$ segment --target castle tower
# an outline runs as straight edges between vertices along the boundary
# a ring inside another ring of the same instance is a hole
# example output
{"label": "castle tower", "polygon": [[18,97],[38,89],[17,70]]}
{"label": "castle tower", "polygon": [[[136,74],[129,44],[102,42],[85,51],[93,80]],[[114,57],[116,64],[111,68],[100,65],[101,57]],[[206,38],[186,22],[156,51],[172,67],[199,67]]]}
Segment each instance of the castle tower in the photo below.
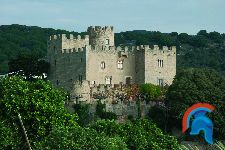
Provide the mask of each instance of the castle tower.
{"label": "castle tower", "polygon": [[111,26],[99,27],[101,26],[91,26],[90,28],[89,26],[87,31],[89,35],[89,44],[93,46],[114,46],[114,34],[113,27]]}

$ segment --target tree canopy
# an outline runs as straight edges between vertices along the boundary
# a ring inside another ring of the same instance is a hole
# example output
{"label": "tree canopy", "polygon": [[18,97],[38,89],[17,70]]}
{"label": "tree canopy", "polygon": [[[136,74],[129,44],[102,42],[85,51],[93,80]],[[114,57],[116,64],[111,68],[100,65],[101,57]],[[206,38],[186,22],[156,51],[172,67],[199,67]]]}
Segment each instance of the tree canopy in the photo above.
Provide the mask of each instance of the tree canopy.
{"label": "tree canopy", "polygon": [[[178,142],[174,137],[163,134],[161,130],[150,120],[140,119],[130,122],[118,123],[114,120],[101,120],[93,123],[86,127],[79,126],[77,122],[78,121],[77,116],[69,113],[65,110],[64,103],[67,99],[67,93],[61,90],[56,89],[48,82],[41,80],[32,81],[32,82],[27,81],[20,77],[12,76],[13,77],[1,78],[0,82],[0,147],[4,149],[28,149],[24,137],[18,117],[18,113],[22,116],[22,120],[28,136],[32,149],[106,149],[104,150],[113,149],[160,149],[177,149],[179,146]],[[79,106],[79,113],[85,112],[86,109]],[[103,114],[101,106],[100,105],[99,112]]]}
{"label": "tree canopy", "polygon": [[[23,123],[27,131],[27,134],[30,139],[32,143],[36,141],[40,140],[47,136],[54,126],[66,126],[77,125],[76,121],[77,117],[68,113],[64,108],[64,101],[65,103],[67,93],[59,90],[54,89],[52,85],[42,80],[39,80],[35,82],[28,82],[19,77],[8,77],[0,80],[0,118],[2,127],[1,129],[7,131],[5,133],[10,132],[8,128],[15,132],[11,135],[10,133],[8,136],[12,137],[16,136],[17,137],[21,131],[21,126],[18,120],[19,113],[22,117]],[[14,141],[13,137],[6,139],[9,143],[13,143],[10,140]]]}
{"label": "tree canopy", "polygon": [[186,69],[178,72],[172,84],[169,88],[166,97],[166,103],[168,108],[169,106],[171,119],[174,123],[176,119],[180,122],[187,108],[194,104],[199,102],[203,102],[208,103],[215,106],[215,111],[209,116],[212,118],[214,125],[215,136],[222,139],[225,135],[224,129],[225,123],[224,119],[225,113],[224,109],[225,103],[225,77],[220,74],[214,70],[208,69]]}

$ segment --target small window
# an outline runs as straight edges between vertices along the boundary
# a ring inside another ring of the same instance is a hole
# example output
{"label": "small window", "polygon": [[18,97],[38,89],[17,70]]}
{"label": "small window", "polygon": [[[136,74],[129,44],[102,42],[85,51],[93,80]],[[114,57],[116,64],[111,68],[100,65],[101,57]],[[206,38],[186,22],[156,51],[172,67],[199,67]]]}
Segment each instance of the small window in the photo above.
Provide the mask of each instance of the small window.
{"label": "small window", "polygon": [[123,69],[123,61],[119,60],[118,63],[117,68],[119,69]]}
{"label": "small window", "polygon": [[59,80],[57,80],[56,83],[57,86],[59,86]]}
{"label": "small window", "polygon": [[163,67],[163,60],[158,59],[158,67]]}
{"label": "small window", "polygon": [[131,77],[126,77],[126,84],[129,85],[131,84]]}
{"label": "small window", "polygon": [[111,84],[112,78],[110,77],[106,77],[105,80],[106,85],[107,84]]}
{"label": "small window", "polygon": [[106,39],[106,45],[109,45],[109,39]]}
{"label": "small window", "polygon": [[81,85],[83,80],[82,79],[82,75],[80,75],[79,74],[78,79],[80,83]]}
{"label": "small window", "polygon": [[80,61],[82,62],[83,60],[81,57]]}
{"label": "small window", "polygon": [[56,47],[56,46],[53,47],[54,53],[55,54],[57,54]]}
{"label": "small window", "polygon": [[56,60],[54,62],[56,67]]}
{"label": "small window", "polygon": [[164,83],[163,79],[158,79],[158,85],[162,87],[163,87]]}
{"label": "small window", "polygon": [[95,81],[91,81],[91,85],[92,83],[93,85],[97,83]]}
{"label": "small window", "polygon": [[101,69],[105,69],[105,62],[101,62],[101,66],[100,64]]}

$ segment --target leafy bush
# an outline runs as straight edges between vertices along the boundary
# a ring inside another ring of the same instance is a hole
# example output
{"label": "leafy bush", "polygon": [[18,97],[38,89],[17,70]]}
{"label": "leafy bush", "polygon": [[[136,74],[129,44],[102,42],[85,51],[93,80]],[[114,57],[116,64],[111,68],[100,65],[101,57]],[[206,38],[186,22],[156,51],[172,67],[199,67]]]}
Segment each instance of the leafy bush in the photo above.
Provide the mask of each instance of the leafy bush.
{"label": "leafy bush", "polygon": [[159,86],[158,86],[148,83],[149,84],[144,84],[140,85],[140,93],[145,96],[145,100],[148,101],[156,100],[158,98],[162,95],[162,92]]}
{"label": "leafy bush", "polygon": [[[20,124],[18,120],[18,113],[22,116],[23,123],[27,131],[28,136],[31,142],[35,141],[40,140],[49,134],[53,126],[75,126],[78,124],[74,121],[77,119],[76,115],[72,115],[65,111],[64,104],[65,99],[66,101],[66,92],[54,89],[51,84],[41,80],[34,82],[28,82],[19,77],[8,77],[0,80],[0,117],[1,121],[6,121],[8,127],[13,129],[13,130],[17,136],[22,135],[20,134],[21,128]],[[4,126],[0,129],[3,130],[7,133],[8,132]]]}
{"label": "leafy bush", "polygon": [[158,150],[165,149],[178,149],[179,145],[177,141],[174,137],[166,135],[165,136],[162,132],[155,124],[148,120],[144,119],[139,119],[132,122],[128,122],[123,124],[116,123],[115,121],[103,120],[99,121],[95,124],[94,124],[89,127],[95,130],[99,133],[104,133],[109,136],[113,138],[118,136],[125,141],[126,144],[129,149],[160,149]]}

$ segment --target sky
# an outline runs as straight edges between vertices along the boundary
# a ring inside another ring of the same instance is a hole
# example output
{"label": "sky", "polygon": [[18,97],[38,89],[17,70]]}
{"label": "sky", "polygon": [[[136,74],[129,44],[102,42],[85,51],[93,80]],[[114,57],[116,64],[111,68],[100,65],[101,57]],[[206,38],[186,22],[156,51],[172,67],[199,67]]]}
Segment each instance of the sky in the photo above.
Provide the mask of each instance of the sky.
{"label": "sky", "polygon": [[195,34],[200,30],[206,30],[209,32],[216,31],[221,33],[225,33],[225,0],[0,0],[0,25],[20,24],[24,25],[45,27],[46,28],[62,29],[79,32],[86,31],[88,26],[103,26],[110,25],[114,26],[115,32],[138,30],[159,31],[165,33],[175,32],[182,33]]}

